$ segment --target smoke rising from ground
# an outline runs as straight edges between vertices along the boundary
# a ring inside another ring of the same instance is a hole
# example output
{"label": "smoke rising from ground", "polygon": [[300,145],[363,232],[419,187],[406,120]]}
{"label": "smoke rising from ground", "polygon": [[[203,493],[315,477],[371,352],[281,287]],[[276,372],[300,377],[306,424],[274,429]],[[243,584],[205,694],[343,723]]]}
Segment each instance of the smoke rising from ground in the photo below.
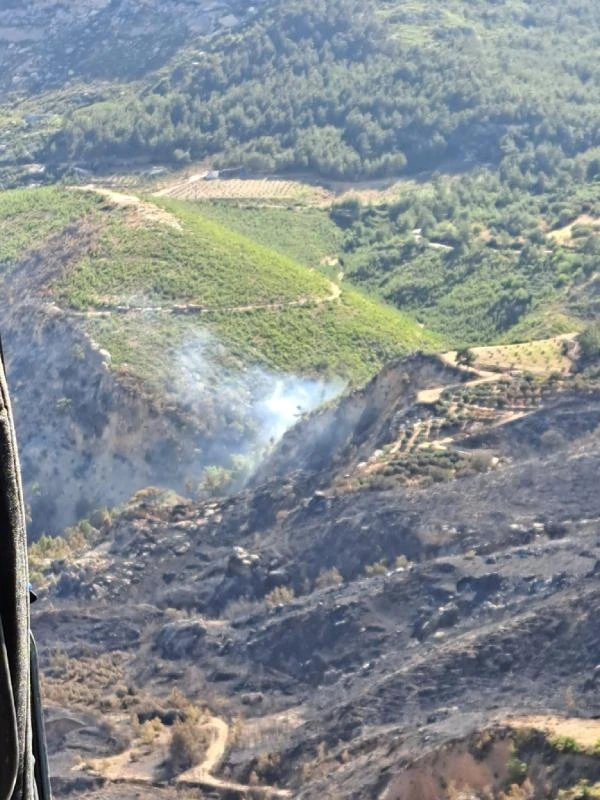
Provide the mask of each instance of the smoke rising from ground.
{"label": "smoke rising from ground", "polygon": [[210,444],[202,454],[199,466],[217,465],[224,466],[237,458],[245,458],[244,471],[246,480],[268,451],[301,417],[341,394],[346,384],[341,379],[327,380],[300,377],[290,374],[281,374],[258,366],[246,367],[227,350],[213,335],[204,331],[187,341],[177,354],[174,364],[174,393],[177,399],[202,420],[206,426]]}

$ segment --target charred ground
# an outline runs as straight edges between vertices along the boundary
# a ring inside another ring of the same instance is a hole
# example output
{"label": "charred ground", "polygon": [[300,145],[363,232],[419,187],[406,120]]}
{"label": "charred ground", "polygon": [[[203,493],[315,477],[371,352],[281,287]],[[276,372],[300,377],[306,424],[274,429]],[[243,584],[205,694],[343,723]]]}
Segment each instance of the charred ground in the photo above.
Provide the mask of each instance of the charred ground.
{"label": "charred ground", "polygon": [[[111,759],[124,752],[130,781],[144,786],[143,796],[198,790],[219,796],[242,796],[345,797],[446,797],[455,783],[456,766],[468,751],[483,771],[463,770],[466,785],[475,793],[482,781],[493,796],[528,780],[536,797],[574,786],[580,778],[598,779],[593,747],[557,745],[550,735],[517,733],[521,723],[506,720],[525,713],[589,718],[598,713],[596,665],[600,662],[600,639],[597,632],[600,498],[598,491],[600,389],[592,373],[546,377],[507,375],[489,381],[431,357],[417,356],[390,365],[367,386],[289,432],[252,489],[236,496],[199,504],[149,491],[88,532],[85,554],[74,545],[59,558],[36,556],[47,587],[34,620],[45,665],[57,793],[111,797]],[[218,748],[215,717],[226,722],[230,732],[215,761],[192,772],[168,772],[172,752],[166,744],[182,718]],[[140,744],[139,726],[154,718],[157,735]],[[425,751],[434,762],[446,753],[444,769],[414,759]],[[485,739],[489,746],[480,753],[473,742]],[[406,774],[414,777],[412,788],[403,785]],[[526,766],[515,775],[514,759]],[[447,429],[436,428],[441,415]],[[200,718],[190,708],[204,708]]]}

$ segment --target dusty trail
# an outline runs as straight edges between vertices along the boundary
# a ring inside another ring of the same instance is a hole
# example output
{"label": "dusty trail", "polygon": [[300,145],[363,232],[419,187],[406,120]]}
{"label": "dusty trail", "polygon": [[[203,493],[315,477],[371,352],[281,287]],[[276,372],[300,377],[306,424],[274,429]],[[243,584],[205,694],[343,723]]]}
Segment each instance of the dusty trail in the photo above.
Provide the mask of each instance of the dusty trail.
{"label": "dusty trail", "polygon": [[225,721],[215,717],[207,725],[203,726],[204,730],[209,730],[213,734],[202,763],[194,767],[178,776],[177,782],[192,782],[204,779],[206,775],[214,771],[219,765],[225,753],[229,734],[229,727]]}
{"label": "dusty trail", "polygon": [[106,308],[78,311],[61,309],[70,316],[83,318],[106,317],[116,314],[121,315],[157,314],[168,315],[187,315],[194,316],[215,313],[246,313],[259,310],[272,311],[281,311],[287,308],[301,307],[309,305],[321,306],[327,303],[337,302],[341,296],[341,287],[333,281],[329,281],[330,291],[324,298],[303,298],[282,303],[247,304],[235,306],[210,307],[194,304],[166,306],[160,306],[110,305]]}
{"label": "dusty trail", "polygon": [[[198,732],[209,732],[211,739],[202,762],[176,777],[175,784],[182,788],[197,788],[220,792],[224,794],[237,794],[243,797],[259,797],[288,798],[292,796],[288,790],[267,786],[251,786],[221,779],[212,774],[218,769],[226,754],[229,737],[229,726],[222,718],[213,717],[198,727]],[[114,784],[149,785],[159,785],[164,780],[158,776],[167,755],[170,739],[170,729],[164,728],[152,743],[151,747],[132,747],[113,757],[94,760],[91,765],[95,772]]]}
{"label": "dusty trail", "polygon": [[179,221],[175,216],[153,204],[142,200],[136,195],[119,192],[109,188],[90,184],[83,186],[75,186],[70,188],[75,191],[94,192],[115,205],[124,208],[130,208],[140,216],[132,221],[142,223],[143,221],[164,223],[178,230],[183,230]]}
{"label": "dusty trail", "polygon": [[222,791],[224,793],[237,793],[245,797],[251,797],[255,795],[262,797],[275,797],[284,798],[291,797],[291,793],[287,790],[265,786],[250,786],[220,779],[210,774],[218,768],[224,757],[226,752],[229,734],[229,727],[224,720],[214,717],[202,728],[212,731],[213,736],[202,763],[179,775],[175,781],[178,786],[189,788],[197,788]]}
{"label": "dusty trail", "polygon": [[506,377],[505,373],[491,373],[478,370],[470,370],[469,371],[478,374],[480,377],[462,384],[447,385],[424,390],[417,393],[417,402],[425,404],[434,404],[440,399],[442,394],[446,391],[453,388],[468,388],[487,383],[498,382],[501,378]]}

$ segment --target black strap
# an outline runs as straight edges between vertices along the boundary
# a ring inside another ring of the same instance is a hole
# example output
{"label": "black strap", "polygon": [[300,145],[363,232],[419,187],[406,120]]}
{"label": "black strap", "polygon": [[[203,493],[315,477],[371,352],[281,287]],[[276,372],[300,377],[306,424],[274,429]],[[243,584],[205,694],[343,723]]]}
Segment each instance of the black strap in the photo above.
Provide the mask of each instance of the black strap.
{"label": "black strap", "polygon": [[18,769],[18,738],[16,714],[11,677],[1,617],[0,619],[0,800],[9,800],[12,796],[16,782]]}
{"label": "black strap", "polygon": [[31,633],[30,638],[31,678],[31,704],[33,751],[35,762],[34,774],[39,800],[51,800],[52,796],[49,775],[48,759],[39,676],[39,668],[36,643]]}

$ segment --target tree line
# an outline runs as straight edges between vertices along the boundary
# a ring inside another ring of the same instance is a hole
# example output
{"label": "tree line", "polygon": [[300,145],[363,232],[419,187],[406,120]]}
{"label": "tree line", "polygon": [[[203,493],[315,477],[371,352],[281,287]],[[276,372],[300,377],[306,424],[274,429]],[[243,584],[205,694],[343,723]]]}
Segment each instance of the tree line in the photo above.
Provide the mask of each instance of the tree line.
{"label": "tree line", "polygon": [[312,171],[331,178],[377,177],[435,169],[450,160],[501,164],[507,181],[513,179],[518,160],[527,160],[527,170],[541,182],[556,172],[562,161],[600,145],[600,68],[595,57],[594,31],[598,29],[598,10],[593,0],[571,0],[556,8],[547,0],[529,3],[520,13],[508,2],[449,3],[465,21],[457,26],[443,10],[403,11],[402,5],[379,0],[279,0],[269,5],[241,29],[202,41],[198,51],[188,51],[141,90],[128,89],[118,101],[98,103],[71,113],[60,132],[46,143],[42,156],[49,161],[79,161],[100,164],[115,158],[145,157],[156,162],[177,163],[211,157],[220,165],[243,165],[252,171]]}

